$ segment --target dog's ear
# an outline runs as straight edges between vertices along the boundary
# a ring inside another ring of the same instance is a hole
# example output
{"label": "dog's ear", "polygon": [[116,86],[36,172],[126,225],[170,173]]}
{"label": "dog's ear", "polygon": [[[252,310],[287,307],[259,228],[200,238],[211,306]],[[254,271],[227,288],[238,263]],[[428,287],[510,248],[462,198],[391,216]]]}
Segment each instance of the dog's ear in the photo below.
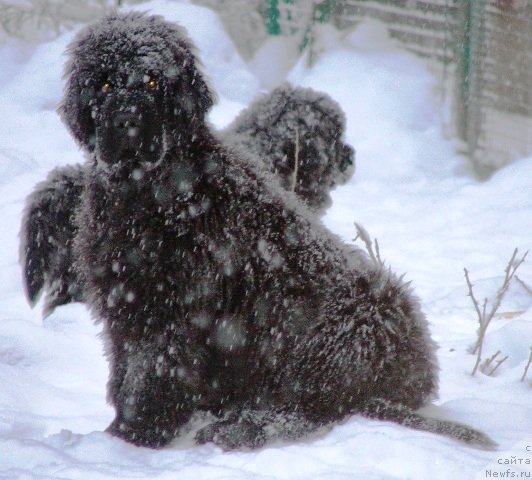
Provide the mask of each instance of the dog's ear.
{"label": "dog's ear", "polygon": [[214,105],[215,97],[201,71],[201,64],[194,54],[193,48],[183,32],[180,32],[180,38],[175,40],[171,45],[172,53],[174,58],[175,72],[170,66],[170,79],[169,94],[173,110],[172,114],[180,124],[200,124],[205,122],[205,118],[209,110]]}
{"label": "dog's ear", "polygon": [[337,164],[338,170],[342,173],[346,172],[349,169],[353,167],[355,159],[355,152],[354,148],[347,144],[343,143],[339,148],[339,152],[337,160]]}
{"label": "dog's ear", "polygon": [[77,83],[75,79],[71,77],[68,81],[63,99],[58,109],[60,115],[63,121],[67,126],[74,137],[81,146],[89,151],[94,150],[95,138],[95,127],[93,119],[91,115],[91,107],[89,103],[94,96],[93,88],[88,86],[82,86]]}
{"label": "dog's ear", "polygon": [[[63,98],[58,108],[58,112],[64,122],[78,143],[86,150],[91,151],[94,149],[95,139],[95,125],[92,116],[92,103],[95,99],[94,84],[88,81],[94,73],[88,66],[80,65],[80,59],[84,58],[80,51],[83,40],[79,37],[67,48],[67,53],[70,57],[66,64],[64,73],[65,85]],[[90,71],[83,71],[86,69]]]}

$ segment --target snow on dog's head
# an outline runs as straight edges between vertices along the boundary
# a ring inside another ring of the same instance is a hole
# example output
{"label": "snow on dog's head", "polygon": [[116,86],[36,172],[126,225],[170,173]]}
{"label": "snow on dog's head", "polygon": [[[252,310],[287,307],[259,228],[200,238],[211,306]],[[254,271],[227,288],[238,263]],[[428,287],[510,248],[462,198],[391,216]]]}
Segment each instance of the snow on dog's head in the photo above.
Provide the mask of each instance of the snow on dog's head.
{"label": "snow on dog's head", "polygon": [[159,17],[136,12],[126,14],[113,14],[81,30],[67,50],[69,57],[65,71],[66,84],[64,97],[59,108],[60,115],[74,137],[85,151],[95,152],[98,163],[108,165],[127,162],[157,163],[173,143],[183,141],[192,124],[202,123],[208,110],[213,105],[214,97],[199,69],[193,47],[184,29]]}

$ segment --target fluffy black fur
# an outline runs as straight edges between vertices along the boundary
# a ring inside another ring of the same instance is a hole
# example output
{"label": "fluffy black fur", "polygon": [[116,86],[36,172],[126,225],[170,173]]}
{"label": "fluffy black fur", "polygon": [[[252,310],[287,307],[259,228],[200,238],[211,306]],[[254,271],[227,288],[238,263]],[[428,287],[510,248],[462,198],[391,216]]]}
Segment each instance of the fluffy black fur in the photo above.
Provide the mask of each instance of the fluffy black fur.
{"label": "fluffy black fur", "polygon": [[44,316],[48,315],[58,306],[83,299],[83,288],[77,272],[73,266],[72,245],[77,230],[75,216],[81,202],[84,182],[84,168],[81,164],[56,168],[50,172],[46,180],[38,184],[31,195],[27,198],[22,223],[21,233],[20,256],[23,269],[23,282],[27,297],[32,305],[36,302],[42,290],[46,290],[46,298],[44,308]]}
{"label": "fluffy black fur", "polygon": [[346,182],[354,171],[354,149],[344,142],[345,116],[339,105],[328,95],[308,88],[294,87],[286,84],[277,88],[272,92],[254,101],[250,107],[244,110],[224,132],[228,142],[233,143],[247,151],[253,152],[280,181],[283,188],[292,191],[313,210],[321,212],[331,204],[330,190],[336,186]]}
{"label": "fluffy black fur", "polygon": [[[294,191],[297,197],[317,213],[322,213],[330,203],[329,190],[348,180],[354,170],[354,149],[343,142],[345,117],[339,105],[326,94],[307,88],[295,87],[285,84],[255,101],[236,118],[221,134],[224,143],[246,155],[250,153],[270,171],[285,189]],[[75,213],[80,204],[84,181],[82,164],[55,168],[43,182],[39,183],[28,200],[22,223],[21,259],[25,270],[24,279],[28,298],[33,305],[43,289],[46,293],[44,315],[50,314],[57,306],[76,301],[83,301],[81,280],[72,266],[72,241],[76,233]],[[296,137],[298,141],[298,166],[295,172]]]}
{"label": "fluffy black fur", "polygon": [[291,193],[282,190],[262,168],[223,145],[210,130],[204,119],[213,97],[197,66],[191,46],[183,30],[157,17],[135,14],[111,16],[79,33],[70,48],[65,97],[60,109],[65,122],[88,156],[82,175],[84,179],[73,244],[75,264],[84,286],[84,297],[97,320],[102,322],[110,373],[107,395],[117,414],[107,431],[138,445],[161,447],[173,439],[195,411],[208,411],[220,418],[196,433],[197,443],[213,441],[224,448],[258,447],[273,439],[293,439],[356,412],[448,435],[488,447],[491,440],[466,426],[424,418],[413,411],[433,399],[437,386],[437,369],[433,343],[416,299],[399,278],[369,261],[364,253],[345,244],[321,227]]}

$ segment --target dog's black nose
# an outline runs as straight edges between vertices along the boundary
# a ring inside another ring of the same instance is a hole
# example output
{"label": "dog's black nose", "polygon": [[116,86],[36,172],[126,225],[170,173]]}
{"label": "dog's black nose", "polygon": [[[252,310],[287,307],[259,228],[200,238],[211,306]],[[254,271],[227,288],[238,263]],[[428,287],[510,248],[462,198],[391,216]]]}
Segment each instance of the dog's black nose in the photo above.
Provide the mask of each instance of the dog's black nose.
{"label": "dog's black nose", "polygon": [[118,112],[114,114],[112,122],[115,129],[120,132],[126,133],[130,136],[136,136],[138,133],[140,125],[140,120],[137,114],[130,112]]}

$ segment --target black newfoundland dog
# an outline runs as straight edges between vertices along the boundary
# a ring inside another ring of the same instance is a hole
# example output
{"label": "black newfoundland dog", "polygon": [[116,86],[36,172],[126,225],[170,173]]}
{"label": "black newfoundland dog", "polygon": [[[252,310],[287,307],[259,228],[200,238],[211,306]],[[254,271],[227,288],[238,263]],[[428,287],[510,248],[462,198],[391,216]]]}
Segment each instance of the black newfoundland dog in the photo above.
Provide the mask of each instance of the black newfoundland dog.
{"label": "black newfoundland dog", "polygon": [[[317,214],[321,214],[331,203],[330,190],[348,180],[354,171],[354,149],[344,142],[345,117],[339,105],[326,94],[307,88],[295,87],[285,84],[257,100],[241,113],[220,135],[226,145],[246,156],[254,155],[255,160],[272,173],[285,190],[294,191],[297,197]],[[80,204],[83,190],[85,166],[77,164],[57,168],[50,172],[46,180],[37,185],[32,195],[28,199],[22,226],[22,259],[25,271],[25,285],[28,298],[33,305],[42,290],[46,291],[44,314],[48,315],[58,306],[74,301],[83,301],[83,286],[72,261],[72,243],[77,231],[75,216]]]}
{"label": "black newfoundland dog", "polygon": [[[69,48],[66,92],[60,110],[67,126],[88,155],[79,183],[65,172],[65,189],[81,199],[73,219],[57,219],[60,226],[72,220],[76,227],[72,242],[73,261],[84,286],[83,296],[96,320],[103,322],[106,351],[110,366],[108,397],[117,414],[107,431],[137,445],[160,447],[174,439],[195,412],[207,411],[217,418],[196,433],[197,443],[213,442],[224,448],[257,447],[276,439],[293,439],[355,413],[444,434],[485,447],[493,445],[487,437],[469,427],[447,421],[425,418],[414,411],[434,398],[437,386],[435,348],[416,299],[402,281],[324,229],[291,192],[281,189],[266,170],[246,156],[227,147],[213,134],[204,118],[214,99],[199,69],[189,40],[182,29],[155,16],[136,13],[110,16],[81,32]],[[42,234],[39,240],[23,238],[23,254],[28,267],[39,248],[51,248]],[[45,231],[29,224],[28,235]],[[53,220],[55,213],[43,211],[41,215]],[[30,296],[40,281],[28,287]],[[62,238],[61,248],[71,241]]]}

